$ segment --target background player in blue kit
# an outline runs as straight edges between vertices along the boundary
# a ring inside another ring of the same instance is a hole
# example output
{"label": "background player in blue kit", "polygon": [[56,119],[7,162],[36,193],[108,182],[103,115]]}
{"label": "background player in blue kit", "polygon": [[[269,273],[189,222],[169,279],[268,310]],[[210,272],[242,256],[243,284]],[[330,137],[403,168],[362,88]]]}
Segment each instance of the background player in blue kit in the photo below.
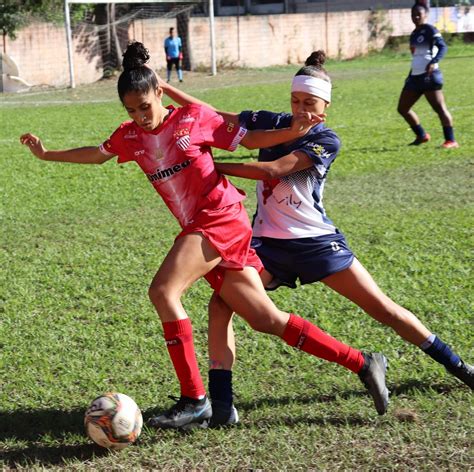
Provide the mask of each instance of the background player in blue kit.
{"label": "background player in blue kit", "polygon": [[442,145],[443,148],[456,148],[460,146],[455,140],[453,128],[453,119],[447,108],[442,90],[443,82],[443,77],[438,64],[447,52],[447,46],[440,33],[435,27],[426,23],[428,15],[428,7],[417,3],[411,9],[412,20],[416,27],[410,37],[410,47],[412,55],[412,66],[399,99],[398,111],[408,123],[416,135],[416,139],[410,145],[418,145],[428,142],[431,137],[423,128],[417,115],[411,108],[423,94],[433,109],[438,115],[442,124],[445,141]]}
{"label": "background player in blue kit", "polygon": [[[261,277],[267,290],[273,290],[282,285],[295,288],[297,278],[303,284],[320,281],[355,303],[376,320],[391,327],[405,340],[419,347],[472,389],[474,388],[474,368],[467,364],[442,341],[423,325],[414,314],[397,304],[382,292],[370,275],[350,250],[344,236],[326,215],[322,199],[327,174],[339,151],[340,141],[335,132],[321,123],[316,125],[303,137],[291,142],[259,151],[258,162],[230,163],[216,163],[217,169],[225,174],[258,180],[257,187],[258,206],[253,223],[254,246],[265,267]],[[210,357],[209,388],[213,404],[213,421],[215,425],[233,423],[236,416],[232,401],[232,381],[231,370],[234,358],[233,334],[229,326],[232,313],[218,296],[213,296],[210,306],[209,353]],[[317,51],[307,59],[306,66],[298,71],[292,82],[291,105],[293,115],[302,111],[321,116],[331,101],[331,81],[323,66],[325,59],[325,52]],[[270,129],[286,127],[291,120],[292,114],[264,111],[245,111],[239,114],[219,112],[229,121],[240,123],[248,129]],[[164,92],[179,103],[201,102],[172,87],[164,85]]]}
{"label": "background player in blue kit", "polygon": [[175,30],[172,26],[169,30],[169,37],[166,38],[164,42],[164,48],[166,56],[167,66],[167,81],[169,82],[171,78],[171,73],[173,65],[174,65],[177,71],[179,81],[183,83],[183,75],[182,71],[181,62],[183,58],[182,47],[182,42],[180,37],[176,35]]}

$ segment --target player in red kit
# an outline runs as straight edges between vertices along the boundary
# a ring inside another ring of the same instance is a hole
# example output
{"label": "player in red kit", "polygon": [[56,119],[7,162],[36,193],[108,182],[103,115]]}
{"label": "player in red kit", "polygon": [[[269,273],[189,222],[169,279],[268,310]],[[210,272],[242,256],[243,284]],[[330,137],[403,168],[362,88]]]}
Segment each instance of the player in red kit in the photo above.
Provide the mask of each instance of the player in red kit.
{"label": "player in red kit", "polygon": [[100,164],[118,155],[118,162],[136,161],[178,221],[182,229],[153,279],[148,293],[162,323],[166,345],[180,384],[181,395],[176,404],[162,414],[151,419],[151,426],[165,428],[186,428],[206,421],[212,416],[212,407],[207,397],[196,359],[191,322],[181,302],[181,296],[199,277],[204,277],[232,310],[241,316],[256,330],[278,336],[297,349],[339,364],[358,374],[368,389],[380,414],[385,413],[388,403],[388,391],[385,385],[386,359],[381,355],[373,357],[342,343],[299,316],[280,311],[267,296],[259,276],[263,266],[250,244],[252,233],[250,223],[242,203],[245,195],[214,169],[211,147],[232,150],[239,144],[252,148],[258,146],[271,146],[300,137],[321,118],[307,114],[297,117],[287,129],[250,131],[225,121],[223,117],[207,107],[196,104],[177,108],[163,106],[161,100],[163,92],[153,71],[145,65],[150,56],[142,43],[129,44],[123,59],[124,70],[118,81],[119,96],[132,121],[123,123],[102,145],[59,151],[47,151],[38,137],[28,133],[21,136],[21,140],[37,158],[53,161]]}

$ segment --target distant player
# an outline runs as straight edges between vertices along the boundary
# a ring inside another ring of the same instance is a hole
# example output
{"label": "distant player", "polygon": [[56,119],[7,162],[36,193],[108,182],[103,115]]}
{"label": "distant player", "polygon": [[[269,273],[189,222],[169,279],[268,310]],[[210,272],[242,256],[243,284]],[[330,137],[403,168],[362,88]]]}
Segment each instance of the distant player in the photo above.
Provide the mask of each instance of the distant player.
{"label": "distant player", "polygon": [[183,295],[199,278],[204,277],[229,307],[247,321],[253,329],[280,337],[285,342],[301,351],[339,364],[357,374],[366,386],[380,415],[386,412],[388,404],[388,391],[385,385],[386,358],[381,354],[365,354],[333,338],[308,321],[296,315],[280,311],[266,294],[259,275],[263,267],[254,250],[250,248],[252,230],[242,202],[246,196],[215,170],[211,147],[233,150],[240,144],[255,149],[256,144],[273,145],[300,137],[319,119],[304,112],[287,127],[269,131],[251,131],[227,121],[212,109],[201,105],[191,105],[180,108],[164,107],[161,100],[163,91],[153,70],[145,65],[150,56],[142,43],[131,43],[124,53],[123,71],[118,80],[118,92],[123,105],[132,120],[125,122],[101,145],[58,151],[47,151],[39,138],[29,133],[22,135],[20,140],[39,158],[48,161],[99,164],[118,156],[118,163],[136,162],[179,223],[181,230],[153,279],[149,291],[149,296],[162,322],[165,342],[181,388],[181,396],[170,409],[152,419],[151,426],[165,428],[181,428],[193,423],[202,423],[211,417],[212,411],[199,370],[194,348],[192,324],[181,301]]}
{"label": "distant player", "polygon": [[173,65],[175,66],[177,73],[179,81],[183,83],[183,76],[181,62],[183,58],[182,47],[182,42],[180,37],[176,35],[175,30],[172,26],[169,30],[169,37],[166,38],[164,42],[164,48],[166,56],[167,68],[167,82],[169,82],[171,78],[171,74]]}
{"label": "distant player", "polygon": [[[377,321],[391,327],[399,336],[422,350],[468,386],[474,390],[474,368],[466,363],[412,313],[396,303],[383,293],[369,273],[354,255],[344,236],[327,215],[323,203],[323,191],[328,173],[339,152],[340,140],[334,131],[319,122],[305,136],[293,141],[259,151],[258,162],[250,161],[239,163],[216,163],[217,170],[229,175],[257,180],[257,209],[254,216],[252,245],[263,262],[265,269],[260,275],[267,290],[274,290],[281,286],[296,288],[297,279],[303,285],[320,281],[356,304]],[[214,295],[210,308],[209,354],[210,358],[209,387],[213,404],[213,425],[235,423],[235,409],[232,405],[231,369],[234,361],[233,333],[227,327],[232,314],[222,299]],[[291,106],[293,114],[306,112],[321,116],[331,101],[331,80],[323,66],[325,59],[324,51],[315,51],[293,78],[291,92]],[[270,130],[288,126],[292,118],[291,114],[266,111],[245,111],[240,114],[220,112],[225,119],[238,123],[250,130]],[[201,102],[165,83],[165,93],[180,104]]]}
{"label": "distant player", "polygon": [[421,125],[417,115],[411,108],[423,94],[433,109],[438,115],[442,124],[445,141],[441,146],[448,149],[460,147],[454,136],[452,116],[447,108],[442,90],[443,82],[443,77],[439,67],[439,62],[447,52],[447,46],[440,33],[435,27],[426,23],[429,11],[427,5],[417,3],[411,9],[412,20],[416,27],[410,37],[410,47],[412,55],[412,66],[399,99],[398,111],[408,123],[416,135],[415,139],[410,145],[418,145],[428,142],[431,138]]}

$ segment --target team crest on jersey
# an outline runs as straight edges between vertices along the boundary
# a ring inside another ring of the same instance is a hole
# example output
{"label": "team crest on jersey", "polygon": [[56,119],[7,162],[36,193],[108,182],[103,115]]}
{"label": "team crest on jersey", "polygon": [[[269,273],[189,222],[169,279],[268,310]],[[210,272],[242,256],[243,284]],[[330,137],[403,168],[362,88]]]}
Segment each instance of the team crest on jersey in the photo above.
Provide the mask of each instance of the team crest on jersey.
{"label": "team crest on jersey", "polygon": [[191,140],[190,139],[190,134],[189,136],[190,131],[189,128],[180,128],[175,131],[174,134],[175,139],[177,139],[176,143],[177,147],[183,151],[185,151],[190,145]]}
{"label": "team crest on jersey", "polygon": [[227,125],[227,131],[228,133],[232,133],[234,129],[235,126],[234,123],[228,122]]}
{"label": "team crest on jersey", "polygon": [[418,43],[422,43],[424,40],[425,39],[423,35],[419,35],[421,36],[418,36],[417,41]]}
{"label": "team crest on jersey", "polygon": [[176,141],[176,145],[179,146],[177,147],[183,151],[185,151],[190,145],[190,136],[188,135],[184,136],[183,136]]}
{"label": "team crest on jersey", "polygon": [[175,139],[179,139],[179,138],[189,134],[190,132],[189,128],[180,128],[176,130],[175,131],[173,135]]}
{"label": "team crest on jersey", "polygon": [[327,151],[326,151],[324,147],[320,145],[314,145],[312,149],[316,156],[323,158],[327,158],[326,159],[331,157],[331,154]]}

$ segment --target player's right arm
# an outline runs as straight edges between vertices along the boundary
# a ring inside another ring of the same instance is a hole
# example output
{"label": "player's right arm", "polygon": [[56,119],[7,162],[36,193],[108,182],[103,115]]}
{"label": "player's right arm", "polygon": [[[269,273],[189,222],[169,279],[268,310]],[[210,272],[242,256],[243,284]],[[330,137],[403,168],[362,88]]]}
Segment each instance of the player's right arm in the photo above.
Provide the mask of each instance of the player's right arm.
{"label": "player's right arm", "polygon": [[164,82],[161,78],[158,77],[159,85],[163,90],[166,95],[178,104],[182,106],[190,104],[194,104],[203,105],[213,110],[224,118],[225,121],[235,124],[239,124],[239,114],[237,113],[226,112],[217,110],[211,105],[192,96],[186,93],[180,89],[174,87],[168,83]]}
{"label": "player's right arm", "polygon": [[20,137],[20,142],[29,148],[33,155],[42,160],[58,162],[65,162],[85,164],[101,164],[115,156],[113,155],[107,155],[102,152],[99,147],[91,146],[64,150],[50,151],[45,148],[40,138],[27,132]]}

